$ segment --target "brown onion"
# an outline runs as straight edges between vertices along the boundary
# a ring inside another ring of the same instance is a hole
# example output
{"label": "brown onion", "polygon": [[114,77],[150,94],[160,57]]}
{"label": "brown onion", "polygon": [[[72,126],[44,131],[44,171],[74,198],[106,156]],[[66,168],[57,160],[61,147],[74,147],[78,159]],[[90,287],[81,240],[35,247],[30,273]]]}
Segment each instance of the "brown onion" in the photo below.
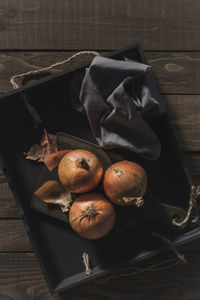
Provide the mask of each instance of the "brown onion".
{"label": "brown onion", "polygon": [[95,193],[90,193],[79,196],[73,203],[70,209],[69,214],[69,221],[72,228],[78,235],[86,239],[97,239],[101,238],[105,236],[110,232],[114,225],[116,217],[114,206],[112,204],[103,194]]}
{"label": "brown onion", "polygon": [[58,172],[59,178],[61,183],[65,189],[71,192],[78,193],[84,193],[89,191],[96,187],[100,181],[102,177],[103,173],[103,168],[98,158],[92,153],[88,151],[84,150],[73,150],[66,154],[62,159],[58,167]]}
{"label": "brown onion", "polygon": [[147,187],[147,178],[146,173],[143,167],[133,162],[128,161],[124,160],[116,163],[112,165],[107,169],[105,173],[103,182],[104,190],[107,196],[110,200],[116,204],[121,205],[129,205],[134,204],[137,206],[143,206],[143,197],[146,191]]}

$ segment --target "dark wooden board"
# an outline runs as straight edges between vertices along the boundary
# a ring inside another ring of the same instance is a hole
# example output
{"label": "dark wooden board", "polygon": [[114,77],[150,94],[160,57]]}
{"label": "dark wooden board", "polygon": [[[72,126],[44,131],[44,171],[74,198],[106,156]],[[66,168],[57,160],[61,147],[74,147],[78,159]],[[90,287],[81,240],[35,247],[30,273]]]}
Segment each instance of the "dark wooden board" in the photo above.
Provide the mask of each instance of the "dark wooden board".
{"label": "dark wooden board", "polygon": [[7,182],[6,183],[6,178],[3,172],[2,168],[0,168],[0,218],[21,218],[19,209],[16,204],[14,197],[10,188]]}
{"label": "dark wooden board", "polygon": [[152,66],[152,70],[161,93],[174,94],[200,94],[199,76],[200,60],[200,52],[146,52],[145,55],[150,66]]}
{"label": "dark wooden board", "polygon": [[[9,186],[8,183],[4,182],[0,182],[0,218],[20,218],[20,213],[13,196]],[[5,178],[4,176],[4,180],[5,182]],[[0,171],[2,171],[1,168]]]}
{"label": "dark wooden board", "polygon": [[53,1],[55,0],[44,1],[30,0],[32,1],[20,0],[1,1],[0,42],[0,49],[114,49],[123,47],[136,42],[140,42],[144,49],[153,50],[200,50],[199,30],[200,22],[199,16],[200,8],[200,2],[197,0],[153,0],[155,1],[147,0],[117,0],[83,0]]}
{"label": "dark wooden board", "polygon": [[4,220],[0,219],[0,252],[19,251],[31,251],[32,247],[29,239],[27,234],[22,220]]}
{"label": "dark wooden board", "polygon": [[200,151],[200,130],[199,126],[200,126],[199,120],[200,112],[200,95],[163,95],[167,108],[171,124],[176,138],[179,146],[182,151]]}
{"label": "dark wooden board", "polygon": [[[4,52],[0,53],[0,92],[5,93],[12,88],[8,81],[12,75],[45,66],[64,59],[72,54],[71,50],[86,49],[97,49],[110,50],[138,42],[147,50],[145,54],[154,74],[161,93],[171,95],[164,95],[167,105],[171,122],[179,145],[182,150],[197,152],[184,153],[184,161],[187,165],[196,184],[200,182],[200,132],[199,128],[200,90],[199,78],[200,62],[200,40],[199,36],[200,26],[200,2],[196,0],[154,0],[121,0],[117,1],[95,0],[44,1],[34,0],[11,0],[0,3],[0,49]],[[31,251],[31,246],[17,207],[4,176],[0,168],[0,252],[14,252],[0,254],[0,300],[68,300],[90,299],[95,300],[133,300],[159,299],[166,300],[184,300],[188,299],[199,300],[200,296],[199,284],[200,280],[200,241],[196,241],[184,246],[183,251],[188,259],[188,264],[180,265],[168,270],[143,273],[132,278],[124,278],[102,286],[92,282],[71,290],[62,295],[50,295],[34,253],[14,253],[20,251]],[[66,52],[5,52],[5,49],[50,50],[54,49],[67,50]],[[169,254],[163,254],[161,260],[167,258]],[[57,68],[54,72],[64,69],[64,66]],[[146,264],[151,265],[153,260],[148,260]]]}
{"label": "dark wooden board", "polygon": [[[145,55],[150,66],[151,66],[159,88],[162,94],[200,94],[199,76],[200,62],[200,52],[150,52],[145,52]],[[54,52],[0,52],[0,92],[5,93],[11,90],[12,86],[9,81],[10,77],[13,75],[48,66],[56,62],[65,60],[76,52]],[[69,67],[65,64],[56,68],[55,72],[67,69]],[[74,59],[74,63],[78,62],[80,58]],[[102,55],[107,52],[100,52]]]}
{"label": "dark wooden board", "polygon": [[[117,279],[103,285],[93,282],[77,287],[59,295],[50,295],[39,266],[37,259],[33,253],[0,253],[0,300],[7,300],[81,300],[85,299],[90,300],[133,300],[153,300],[157,299],[168,300],[187,300],[185,299],[199,300],[200,261],[199,257],[199,253],[186,253],[185,255],[189,263],[177,265],[167,270],[157,271],[149,271],[129,277]],[[173,258],[172,253],[166,253],[157,258],[157,262]],[[149,259],[147,263],[136,265],[140,268],[147,267],[156,263],[155,259]]]}

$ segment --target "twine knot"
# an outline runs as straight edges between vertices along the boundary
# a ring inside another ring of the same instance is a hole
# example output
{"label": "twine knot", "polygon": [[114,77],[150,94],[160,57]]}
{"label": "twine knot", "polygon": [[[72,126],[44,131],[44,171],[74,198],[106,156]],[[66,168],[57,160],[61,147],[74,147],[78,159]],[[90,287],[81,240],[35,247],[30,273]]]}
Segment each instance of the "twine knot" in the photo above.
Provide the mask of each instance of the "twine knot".
{"label": "twine knot", "polygon": [[[177,218],[173,218],[172,221],[172,223],[178,227],[181,227],[186,224],[189,220],[191,216],[192,210],[195,208],[197,211],[197,200],[200,195],[200,186],[194,187],[196,186],[191,186],[190,196],[189,201],[189,205],[187,213],[185,217],[182,221],[178,222]],[[199,219],[199,214],[198,211],[196,217],[192,220],[190,221],[193,223],[197,223]]]}

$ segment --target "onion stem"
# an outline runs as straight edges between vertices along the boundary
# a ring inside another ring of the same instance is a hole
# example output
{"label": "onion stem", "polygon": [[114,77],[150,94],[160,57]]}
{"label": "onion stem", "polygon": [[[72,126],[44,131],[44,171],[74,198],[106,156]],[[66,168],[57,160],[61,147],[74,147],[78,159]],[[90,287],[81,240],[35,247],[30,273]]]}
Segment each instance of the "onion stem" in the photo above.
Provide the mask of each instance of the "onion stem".
{"label": "onion stem", "polygon": [[89,168],[89,166],[87,162],[84,158],[80,158],[76,161],[78,161],[79,167],[84,168],[86,170],[90,169]]}
{"label": "onion stem", "polygon": [[133,204],[137,207],[142,207],[144,205],[144,201],[143,197],[123,197],[123,201],[127,204],[129,203]]}
{"label": "onion stem", "polygon": [[86,217],[89,221],[95,218],[97,214],[98,215],[99,213],[98,211],[92,202],[89,206],[87,206],[85,210],[81,211],[80,220],[81,221]]}

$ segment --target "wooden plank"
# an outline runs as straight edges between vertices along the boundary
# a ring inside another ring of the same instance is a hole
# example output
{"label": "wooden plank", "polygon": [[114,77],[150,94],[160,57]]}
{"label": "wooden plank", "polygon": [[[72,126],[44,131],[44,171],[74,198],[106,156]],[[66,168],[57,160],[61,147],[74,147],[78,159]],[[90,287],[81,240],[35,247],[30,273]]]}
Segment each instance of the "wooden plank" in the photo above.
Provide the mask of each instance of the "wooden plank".
{"label": "wooden plank", "polygon": [[154,49],[159,50],[200,50],[200,44],[199,34],[200,22],[199,16],[200,8],[200,2],[197,0],[170,0],[166,1],[162,0],[142,0],[138,1],[134,0],[109,0],[77,0],[59,1],[55,2],[54,0],[44,1],[30,0],[32,1],[20,0],[11,0],[1,2],[0,43],[0,49],[116,49],[136,42],[140,42],[144,48],[150,50]]}
{"label": "wooden plank", "polygon": [[[151,66],[161,93],[166,94],[200,94],[199,76],[200,62],[200,52],[146,52],[145,55],[148,61]],[[45,67],[55,63],[56,62],[64,60],[76,52],[8,52],[4,52],[0,54],[0,93],[5,93],[12,89],[12,87],[9,81],[12,75],[34,70],[40,67]],[[59,66],[56,71],[60,70],[64,70],[68,68],[65,64],[64,66]],[[76,58],[73,63],[78,63],[81,58]]]}
{"label": "wooden plank", "polygon": [[[119,300],[123,299],[127,300],[138,299],[177,299],[181,300],[188,299],[199,299],[200,289],[199,285],[200,277],[200,253],[188,255],[188,263],[177,265],[166,270],[148,271],[135,275],[123,278],[116,279],[102,285],[94,281],[85,284],[64,292],[60,294],[50,295],[46,283],[42,274],[37,260],[34,254],[19,253],[11,254],[0,254],[0,299],[5,300],[17,299],[24,300],[59,300],[63,299],[78,300],[86,299],[91,300],[97,299],[102,300],[110,300],[114,299]],[[171,254],[164,254],[159,257],[151,259],[137,266],[142,267],[148,267],[157,262],[172,258]]]}
{"label": "wooden plank", "polygon": [[6,182],[4,183],[0,183],[0,218],[19,218],[21,217],[19,209],[16,204],[15,200],[8,184]]}
{"label": "wooden plank", "polygon": [[13,251],[31,251],[32,247],[29,239],[27,234],[22,220],[1,220],[0,218],[0,252]]}
{"label": "wooden plank", "polygon": [[193,180],[196,185],[200,185],[200,153],[194,153],[190,152],[192,153],[183,153],[183,160],[192,177]]}
{"label": "wooden plank", "polygon": [[35,255],[31,253],[17,254],[7,254],[0,254],[0,299],[4,300],[13,300],[17,299],[22,300],[30,300],[34,299],[41,300],[56,300],[60,298],[56,296],[50,296],[46,283],[40,269],[38,262],[35,257]]}
{"label": "wooden plank", "polygon": [[182,151],[200,151],[200,95],[165,95],[163,97],[165,101],[167,108],[171,124],[176,138],[179,146]]}
{"label": "wooden plank", "polygon": [[161,93],[174,94],[200,94],[199,76],[200,62],[200,52],[146,52],[145,55],[147,59],[150,66],[152,66],[152,70]]}

